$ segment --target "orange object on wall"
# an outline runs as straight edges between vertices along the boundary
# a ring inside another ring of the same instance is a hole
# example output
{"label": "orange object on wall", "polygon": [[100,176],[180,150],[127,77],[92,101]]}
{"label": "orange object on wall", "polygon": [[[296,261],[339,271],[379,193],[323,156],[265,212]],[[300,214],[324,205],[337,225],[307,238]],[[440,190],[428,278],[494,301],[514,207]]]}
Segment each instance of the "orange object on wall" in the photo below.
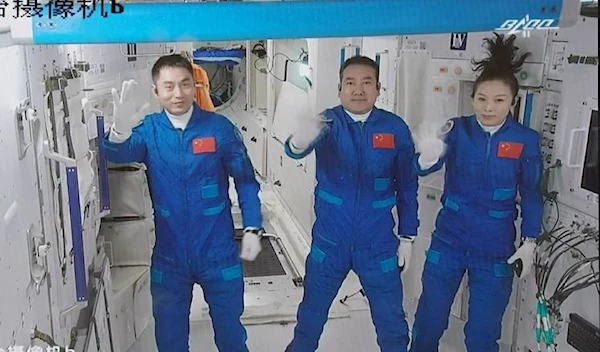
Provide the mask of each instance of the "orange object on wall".
{"label": "orange object on wall", "polygon": [[213,112],[216,110],[210,96],[210,88],[209,79],[207,73],[203,68],[196,64],[192,64],[193,68],[193,74],[196,86],[196,91],[195,98],[196,102],[202,110]]}

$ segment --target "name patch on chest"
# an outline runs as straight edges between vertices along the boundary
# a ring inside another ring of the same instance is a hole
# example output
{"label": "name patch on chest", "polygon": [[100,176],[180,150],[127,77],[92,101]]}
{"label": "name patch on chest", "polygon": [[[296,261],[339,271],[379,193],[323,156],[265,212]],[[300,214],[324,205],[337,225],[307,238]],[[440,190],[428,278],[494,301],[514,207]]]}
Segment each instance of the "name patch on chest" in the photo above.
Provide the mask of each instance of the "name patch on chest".
{"label": "name patch on chest", "polygon": [[205,138],[198,138],[193,140],[192,143],[192,148],[193,154],[214,153],[216,150],[216,142],[214,137],[209,137]]}
{"label": "name patch on chest", "polygon": [[507,142],[500,142],[498,146],[498,150],[497,155],[500,158],[519,159],[522,153],[523,147],[523,143]]}
{"label": "name patch on chest", "polygon": [[394,134],[386,133],[380,133],[378,134],[373,134],[373,148],[376,149],[394,149],[395,147],[395,141]]}

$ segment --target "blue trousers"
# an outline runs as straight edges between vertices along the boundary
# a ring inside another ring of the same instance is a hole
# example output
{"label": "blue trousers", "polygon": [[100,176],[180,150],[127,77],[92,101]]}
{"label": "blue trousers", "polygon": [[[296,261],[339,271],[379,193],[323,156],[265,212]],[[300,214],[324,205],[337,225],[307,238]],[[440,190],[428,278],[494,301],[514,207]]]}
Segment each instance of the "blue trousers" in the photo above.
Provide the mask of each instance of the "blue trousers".
{"label": "blue trousers", "polygon": [[340,241],[332,240],[313,231],[313,241],[310,253],[306,260],[306,270],[303,300],[298,309],[294,338],[286,351],[291,352],[311,352],[317,349],[319,340],[328,317],[330,307],[350,269],[356,272],[370,304],[372,320],[375,326],[378,344],[383,352],[405,352],[409,341],[407,325],[402,305],[403,294],[397,255],[398,242],[396,238],[385,241],[351,247]]}
{"label": "blue trousers", "polygon": [[503,316],[511,295],[513,276],[512,267],[506,263],[506,258],[475,255],[463,248],[459,248],[440,235],[434,234],[427,256],[422,278],[423,291],[420,297],[412,333],[411,352],[438,352],[439,341],[448,326],[448,319],[453,301],[464,274],[468,270],[469,298],[468,320],[464,329],[466,347],[468,352],[499,352],[497,341],[501,338]]}
{"label": "blue trousers", "polygon": [[243,293],[244,287],[241,264],[238,255],[237,247],[232,239],[232,248],[216,248],[212,251],[196,255],[194,259],[186,259],[186,255],[171,258],[155,251],[152,256],[151,279],[151,290],[157,347],[160,352],[182,352],[189,351],[189,341],[190,323],[189,319],[193,286],[196,282],[202,286],[205,300],[208,304],[213,326],[215,343],[220,352],[248,352],[246,344],[247,336],[246,331],[240,320],[244,308]]}

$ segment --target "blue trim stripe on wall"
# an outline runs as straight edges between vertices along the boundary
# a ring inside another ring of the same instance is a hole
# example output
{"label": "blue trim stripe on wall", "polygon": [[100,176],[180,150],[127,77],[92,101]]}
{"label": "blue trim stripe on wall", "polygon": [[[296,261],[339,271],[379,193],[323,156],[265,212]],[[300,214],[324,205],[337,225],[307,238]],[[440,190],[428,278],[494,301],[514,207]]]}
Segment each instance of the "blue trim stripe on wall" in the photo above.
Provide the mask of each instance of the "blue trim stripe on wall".
{"label": "blue trim stripe on wall", "polygon": [[531,118],[533,107],[533,94],[529,92],[526,96],[526,100],[525,104],[524,113],[523,125],[529,127],[530,127]]}

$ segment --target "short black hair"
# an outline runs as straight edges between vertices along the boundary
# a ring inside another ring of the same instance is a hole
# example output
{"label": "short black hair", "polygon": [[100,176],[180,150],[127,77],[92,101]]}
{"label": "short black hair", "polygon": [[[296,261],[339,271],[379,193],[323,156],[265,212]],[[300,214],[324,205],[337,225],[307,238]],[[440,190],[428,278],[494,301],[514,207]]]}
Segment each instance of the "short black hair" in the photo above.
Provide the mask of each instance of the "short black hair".
{"label": "short black hair", "polygon": [[173,54],[169,55],[163,56],[157,60],[153,66],[151,71],[152,75],[153,82],[156,83],[160,74],[161,70],[166,67],[174,67],[183,68],[189,71],[189,72],[193,77],[193,68],[191,63],[185,58],[179,54]]}
{"label": "short black hair", "polygon": [[348,67],[352,65],[361,65],[370,67],[374,69],[376,73],[376,81],[379,82],[379,65],[375,61],[368,57],[364,56],[353,56],[345,61],[342,65],[339,72],[339,78],[341,83],[344,71]]}

